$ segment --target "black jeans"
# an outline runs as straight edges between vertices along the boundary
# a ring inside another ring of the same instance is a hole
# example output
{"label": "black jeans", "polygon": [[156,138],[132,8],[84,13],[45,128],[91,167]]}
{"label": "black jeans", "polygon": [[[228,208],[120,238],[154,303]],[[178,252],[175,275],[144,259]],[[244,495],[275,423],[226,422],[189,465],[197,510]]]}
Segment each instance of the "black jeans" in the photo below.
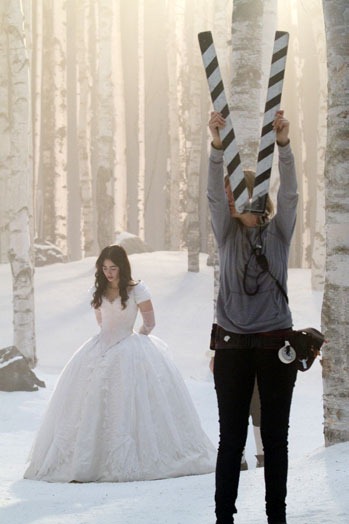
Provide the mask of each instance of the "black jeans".
{"label": "black jeans", "polygon": [[[218,403],[220,434],[216,473],[216,490],[215,495],[217,524],[233,524],[233,514],[237,512],[236,505],[240,472],[241,455],[245,445],[247,434],[250,404],[255,380],[257,376],[261,405],[261,435],[264,449],[265,467],[264,465],[266,513],[270,522],[286,522],[286,491],[288,464],[288,435],[290,408],[297,371],[295,363],[283,364],[278,357],[278,348],[284,344],[269,344],[268,337],[257,335],[241,335],[237,349],[216,349],[214,367],[214,379]],[[251,493],[251,503],[253,503],[253,493]]]}

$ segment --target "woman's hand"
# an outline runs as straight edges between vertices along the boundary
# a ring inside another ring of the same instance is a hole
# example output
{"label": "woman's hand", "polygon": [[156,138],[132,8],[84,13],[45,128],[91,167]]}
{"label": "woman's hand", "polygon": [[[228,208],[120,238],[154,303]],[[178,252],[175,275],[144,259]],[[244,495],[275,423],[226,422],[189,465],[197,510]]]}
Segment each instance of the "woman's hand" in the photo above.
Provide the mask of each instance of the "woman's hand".
{"label": "woman's hand", "polygon": [[283,146],[287,145],[289,142],[289,127],[290,125],[288,120],[284,116],[284,110],[279,110],[276,114],[275,118],[273,122],[273,128],[276,133],[276,140],[278,145]]}
{"label": "woman's hand", "polygon": [[216,112],[212,112],[211,115],[209,122],[209,127],[212,137],[212,144],[214,148],[218,149],[222,149],[222,142],[219,133],[219,129],[222,129],[225,125],[225,120],[220,113]]}

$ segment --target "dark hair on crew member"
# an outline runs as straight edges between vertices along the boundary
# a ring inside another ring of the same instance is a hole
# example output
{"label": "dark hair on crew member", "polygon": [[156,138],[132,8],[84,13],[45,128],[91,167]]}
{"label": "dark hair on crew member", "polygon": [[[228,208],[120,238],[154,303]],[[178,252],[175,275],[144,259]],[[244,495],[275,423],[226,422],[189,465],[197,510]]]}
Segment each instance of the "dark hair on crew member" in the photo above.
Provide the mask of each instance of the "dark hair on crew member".
{"label": "dark hair on crew member", "polygon": [[119,291],[121,299],[122,308],[125,309],[128,298],[128,287],[136,284],[133,280],[131,274],[131,269],[127,254],[123,247],[116,245],[111,245],[104,248],[100,254],[96,262],[95,283],[95,289],[91,303],[92,307],[96,309],[100,307],[108,285],[108,281],[103,272],[103,264],[107,259],[112,261],[119,269]]}

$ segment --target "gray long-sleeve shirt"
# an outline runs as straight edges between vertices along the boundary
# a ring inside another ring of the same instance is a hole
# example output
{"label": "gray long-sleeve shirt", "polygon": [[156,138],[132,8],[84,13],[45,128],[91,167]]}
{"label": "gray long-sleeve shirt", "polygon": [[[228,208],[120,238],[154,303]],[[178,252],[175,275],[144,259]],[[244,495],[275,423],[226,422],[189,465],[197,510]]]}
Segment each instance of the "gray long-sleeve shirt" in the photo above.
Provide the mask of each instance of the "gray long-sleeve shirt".
{"label": "gray long-sleeve shirt", "polygon": [[[298,196],[294,160],[290,145],[279,147],[279,162],[280,184],[277,199],[277,213],[266,225],[254,227],[246,227],[239,219],[231,217],[224,186],[223,163],[223,151],[211,148],[209,163],[208,188],[207,192],[211,216],[212,227],[218,246],[220,266],[220,286],[217,301],[217,323],[226,330],[236,333],[256,333],[288,328],[292,326],[292,316],[285,298],[273,279],[277,279],[287,293],[287,271],[289,248],[295,225]],[[252,253],[257,243],[262,245],[262,252],[267,258],[271,275],[266,272],[260,275],[261,269]],[[253,293],[259,285],[258,292],[252,297],[245,292],[243,284],[244,271],[247,263],[246,289]]]}

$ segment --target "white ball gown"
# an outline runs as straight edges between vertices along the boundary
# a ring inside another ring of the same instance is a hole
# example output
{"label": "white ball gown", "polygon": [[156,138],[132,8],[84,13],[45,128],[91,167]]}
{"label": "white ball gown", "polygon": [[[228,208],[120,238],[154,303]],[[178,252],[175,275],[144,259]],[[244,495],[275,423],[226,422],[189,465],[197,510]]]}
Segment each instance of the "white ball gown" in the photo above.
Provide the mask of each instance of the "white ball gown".
{"label": "white ball gown", "polygon": [[150,298],[149,292],[142,281],[130,289],[126,308],[122,310],[120,297],[111,302],[104,298],[100,310],[102,320],[100,332],[89,340],[75,353],[62,371],[32,448],[29,465],[24,474],[24,478],[54,482],[116,482],[150,480],[214,472],[217,451],[202,429],[199,418],[185,384],[178,370],[166,353],[166,345],[158,338],[137,333],[133,330],[138,310],[138,304]]}

